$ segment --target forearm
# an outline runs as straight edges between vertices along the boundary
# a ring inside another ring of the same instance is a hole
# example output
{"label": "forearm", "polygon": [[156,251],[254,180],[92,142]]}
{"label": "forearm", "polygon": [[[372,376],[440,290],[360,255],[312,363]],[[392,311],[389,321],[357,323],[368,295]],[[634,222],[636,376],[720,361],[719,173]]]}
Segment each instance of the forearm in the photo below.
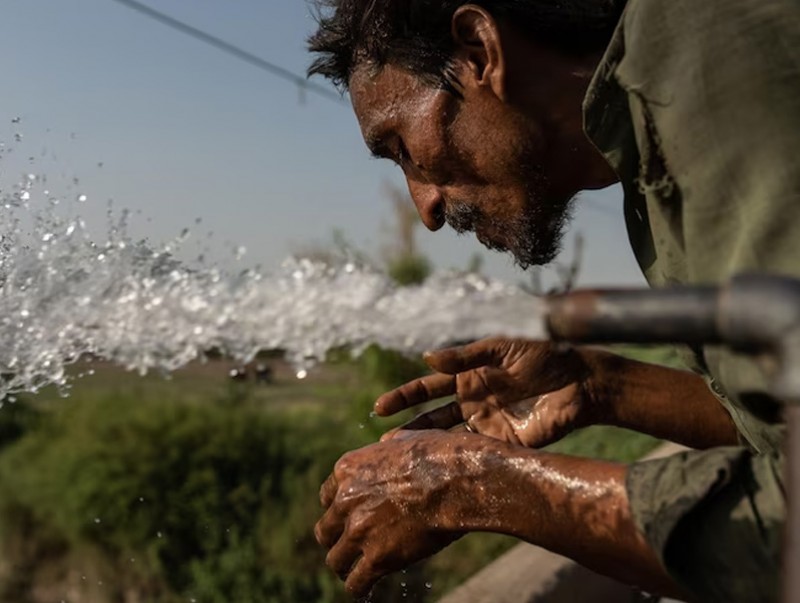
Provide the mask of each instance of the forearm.
{"label": "forearm", "polygon": [[699,449],[738,444],[737,431],[729,415],[701,377],[691,372],[634,361],[605,352],[590,350],[585,355],[593,373],[590,395],[598,401],[597,406],[602,409],[599,422],[620,426]]}
{"label": "forearm", "polygon": [[506,533],[570,558],[595,571],[651,592],[682,597],[686,596],[666,573],[632,520],[625,488],[626,467],[622,465],[550,454],[514,446],[492,446],[481,453],[481,461],[486,479],[470,482],[472,512],[461,513],[460,529]]}

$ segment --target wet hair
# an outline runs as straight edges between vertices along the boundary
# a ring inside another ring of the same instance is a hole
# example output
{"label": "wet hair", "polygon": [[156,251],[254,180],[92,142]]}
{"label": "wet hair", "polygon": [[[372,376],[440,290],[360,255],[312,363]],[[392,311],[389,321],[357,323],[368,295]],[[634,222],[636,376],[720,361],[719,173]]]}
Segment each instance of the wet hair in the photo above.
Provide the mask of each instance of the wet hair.
{"label": "wet hair", "polygon": [[341,89],[346,89],[351,75],[357,66],[368,65],[378,69],[390,62],[404,68],[430,82],[453,90],[453,79],[450,64],[454,48],[451,32],[452,16],[459,7],[469,3],[481,6],[497,19],[511,23],[537,42],[569,55],[579,55],[602,51],[608,44],[627,0],[313,0],[318,10],[318,30],[308,40],[309,50],[317,56],[308,71],[309,75],[319,74],[331,80]]}

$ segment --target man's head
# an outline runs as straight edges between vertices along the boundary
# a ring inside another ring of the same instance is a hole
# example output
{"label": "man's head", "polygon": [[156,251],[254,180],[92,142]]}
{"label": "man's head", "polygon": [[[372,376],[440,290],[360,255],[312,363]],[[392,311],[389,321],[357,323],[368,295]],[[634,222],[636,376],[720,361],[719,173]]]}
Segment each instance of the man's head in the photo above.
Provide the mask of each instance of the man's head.
{"label": "man's head", "polygon": [[366,142],[375,155],[392,159],[403,169],[413,199],[426,226],[435,231],[447,221],[459,232],[475,231],[480,241],[492,248],[511,251],[522,266],[545,263],[555,256],[571,198],[580,190],[610,184],[614,175],[583,134],[581,102],[591,75],[616,25],[624,0],[476,0],[327,0],[318,31],[310,40],[310,49],[319,55],[308,72],[324,75],[349,91]]}

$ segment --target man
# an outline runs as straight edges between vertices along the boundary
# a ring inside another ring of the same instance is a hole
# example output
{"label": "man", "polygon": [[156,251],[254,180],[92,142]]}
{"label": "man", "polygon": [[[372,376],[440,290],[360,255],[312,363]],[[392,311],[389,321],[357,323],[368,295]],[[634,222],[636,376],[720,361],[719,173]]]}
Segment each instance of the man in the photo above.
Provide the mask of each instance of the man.
{"label": "man", "polygon": [[[331,0],[309,45],[318,57],[309,72],[324,75],[348,90],[365,140],[375,155],[392,159],[401,167],[423,222],[433,231],[447,223],[460,232],[471,230],[485,246],[511,252],[523,267],[553,259],[572,199],[578,191],[621,182],[625,191],[625,217],[633,250],[650,284],[716,283],[744,270],[800,275],[800,11],[793,0],[561,0]],[[537,342],[488,340],[426,356],[435,373],[381,396],[375,410],[384,416],[438,397],[456,395],[457,401],[422,416],[376,444],[343,456],[320,491],[325,513],[316,528],[317,539],[329,550],[327,561],[354,595],[365,594],[380,577],[438,551],[467,531],[494,531],[512,535],[570,557],[595,570],[652,592],[705,601],[768,601],[777,599],[781,530],[784,514],[780,406],[765,394],[764,377],[754,364],[718,349],[697,349],[688,354],[694,373],[636,363],[593,349],[562,350]],[[697,450],[665,460],[627,466],[549,454],[536,449],[575,429],[594,423],[616,424],[686,444]],[[468,432],[447,429],[464,422]]]}

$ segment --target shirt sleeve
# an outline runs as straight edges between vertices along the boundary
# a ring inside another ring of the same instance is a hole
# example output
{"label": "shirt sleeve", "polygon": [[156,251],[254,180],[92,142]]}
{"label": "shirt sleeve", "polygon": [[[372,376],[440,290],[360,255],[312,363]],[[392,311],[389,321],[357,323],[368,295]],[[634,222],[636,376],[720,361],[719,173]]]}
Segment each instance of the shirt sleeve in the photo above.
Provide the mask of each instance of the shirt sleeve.
{"label": "shirt sleeve", "polygon": [[[800,276],[800,78],[800,4],[794,0],[631,0],[624,18],[625,52],[614,77],[628,94],[640,156],[639,187],[646,199],[653,238],[653,273],[647,279],[667,284],[671,275],[686,283],[718,283],[746,270]],[[749,447],[697,451],[632,466],[627,483],[632,511],[638,525],[673,577],[704,601],[774,601],[778,599],[780,536],[785,515],[785,496],[781,481],[782,472],[780,411],[767,393],[766,379],[752,360],[718,349],[704,349],[703,358],[719,398],[729,410]]]}
{"label": "shirt sleeve", "polygon": [[682,453],[671,457],[632,465],[628,474],[627,487],[634,519],[674,579],[704,602],[755,603],[779,600],[779,577],[782,526],[785,515],[782,476],[783,461],[779,455],[765,454],[755,455],[743,448],[732,447]]}

